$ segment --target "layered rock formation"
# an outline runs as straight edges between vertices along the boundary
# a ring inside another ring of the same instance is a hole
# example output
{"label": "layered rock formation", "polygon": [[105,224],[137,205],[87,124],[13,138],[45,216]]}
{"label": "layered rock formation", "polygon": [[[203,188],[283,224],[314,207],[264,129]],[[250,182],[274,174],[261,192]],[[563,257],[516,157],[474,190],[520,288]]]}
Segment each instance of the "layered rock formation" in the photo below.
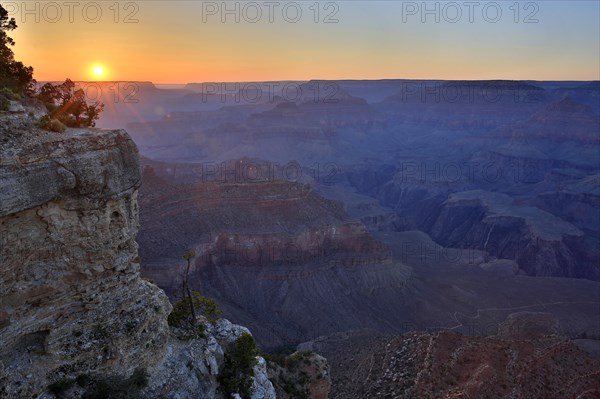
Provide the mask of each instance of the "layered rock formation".
{"label": "layered rock formation", "polygon": [[540,87],[521,81],[408,81],[401,85],[399,92],[384,99],[376,108],[389,114],[393,121],[390,125],[403,125],[414,131],[424,127],[429,131],[439,129],[454,131],[482,133],[495,128],[505,123],[526,118],[549,102],[545,90]]}
{"label": "layered rock formation", "polygon": [[[86,376],[97,378],[115,375],[130,376],[136,368],[147,369],[152,381],[146,397],[190,397],[215,398],[222,397],[216,377],[223,366],[223,353],[237,337],[248,330],[221,319],[214,328],[209,324],[204,338],[183,341],[174,336],[166,322],[171,306],[163,291],[140,277],[136,238],[138,227],[137,191],[141,178],[137,148],[126,132],[119,130],[70,129],[62,135],[37,130],[34,119],[22,115],[0,114],[0,141],[2,160],[0,167],[0,257],[0,398],[31,398],[43,393],[50,384]],[[264,360],[260,360],[254,381],[253,398],[274,398],[274,390],[267,377]],[[79,397],[83,392],[73,387],[67,397]]]}
{"label": "layered rock formation", "polygon": [[[80,372],[130,374],[136,366],[150,367],[164,355],[165,345],[169,334],[166,318],[171,306],[161,289],[140,279],[136,239],[138,224],[136,195],[141,179],[135,146],[124,131],[109,131],[99,134],[84,130],[71,130],[63,135],[41,135],[25,138],[30,135],[24,128],[11,131],[24,137],[3,144],[1,208],[2,268],[0,275],[1,314],[0,333],[2,367],[0,373],[1,385],[7,397],[30,397],[52,382]],[[18,147],[10,146],[16,141],[22,141]],[[8,139],[9,132],[5,130],[2,138]]]}
{"label": "layered rock formation", "polygon": [[424,228],[436,242],[452,247],[475,248],[485,250],[496,257],[517,260],[519,267],[530,275],[541,276],[560,276],[596,279],[600,278],[599,271],[592,266],[593,262],[592,256],[585,251],[584,233],[571,224],[537,208],[518,205],[507,195],[477,190],[452,194],[440,209]]}
{"label": "layered rock formation", "polygon": [[143,260],[143,272],[174,296],[180,295],[182,255],[187,248],[194,248],[197,255],[191,273],[191,285],[220,302],[227,316],[251,327],[261,344],[271,347],[366,324],[388,330],[404,316],[394,311],[396,304],[403,300],[403,288],[409,271],[405,267],[392,261],[389,249],[371,236],[363,222],[349,218],[338,202],[324,199],[308,185],[284,180],[216,182],[190,182],[192,174],[190,168],[182,168],[180,178],[173,165],[169,168],[155,164],[151,169],[146,169],[140,198],[141,214],[140,252]]}
{"label": "layered rock formation", "polygon": [[[427,233],[438,243],[446,247],[482,249],[497,257],[517,261],[521,269],[529,275],[599,279],[596,222],[600,214],[595,187],[597,175],[569,168],[563,163],[562,168],[556,168],[552,160],[532,162],[531,158],[488,158],[489,163],[481,161],[471,164],[471,171],[456,169],[465,163],[447,162],[459,178],[449,177],[443,173],[444,163],[426,162],[408,162],[411,169],[403,166],[393,174],[384,169],[378,176],[370,169],[351,168],[345,173],[349,183],[363,193],[374,196],[399,214],[395,224],[400,231],[418,229]],[[504,172],[504,179],[480,179],[481,166],[491,165],[488,170]]]}

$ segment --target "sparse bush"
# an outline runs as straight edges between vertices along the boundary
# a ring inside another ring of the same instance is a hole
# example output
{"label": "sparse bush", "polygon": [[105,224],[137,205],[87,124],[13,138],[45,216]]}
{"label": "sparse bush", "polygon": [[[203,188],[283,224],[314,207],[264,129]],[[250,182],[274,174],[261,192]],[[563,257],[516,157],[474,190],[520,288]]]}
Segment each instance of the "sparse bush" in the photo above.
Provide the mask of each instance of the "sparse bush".
{"label": "sparse bush", "polygon": [[38,125],[40,128],[54,132],[60,133],[65,132],[67,128],[63,123],[56,119],[52,119],[50,116],[46,115],[40,119],[38,123]]}
{"label": "sparse bush", "polygon": [[5,86],[0,89],[0,111],[8,111],[10,108],[10,101],[19,101],[22,97]]}
{"label": "sparse bush", "polygon": [[196,333],[197,337],[200,338],[206,338],[206,333],[204,324],[200,324],[197,328]]}
{"label": "sparse bush", "polygon": [[243,333],[235,342],[232,349],[225,353],[225,358],[224,367],[219,377],[219,382],[224,393],[228,396],[235,393],[239,393],[243,398],[250,397],[251,393],[252,378],[254,375],[254,367],[257,362],[258,352],[254,338],[249,333]]}
{"label": "sparse bush", "polygon": [[283,345],[276,348],[272,350],[268,353],[262,353],[261,355],[267,362],[277,364],[282,367],[286,367],[286,360],[288,356],[293,354],[296,350],[297,345],[287,344],[289,345]]}
{"label": "sparse bush", "polygon": [[[222,313],[217,303],[213,299],[202,296],[199,292],[192,292],[192,300],[195,308],[199,313],[207,318],[210,322],[214,324]],[[184,321],[191,321],[192,313],[188,297],[184,298],[174,304],[172,312],[168,315],[168,325],[176,327],[181,327]]]}
{"label": "sparse bush", "polygon": [[312,352],[308,351],[301,351],[292,354],[285,359],[285,366],[291,370],[295,369],[297,367],[302,363],[306,365],[310,365],[310,357],[312,356]]}
{"label": "sparse bush", "polygon": [[49,126],[49,130],[53,132],[61,133],[65,131],[67,128],[63,123],[58,120],[54,119],[53,118],[50,122]]}

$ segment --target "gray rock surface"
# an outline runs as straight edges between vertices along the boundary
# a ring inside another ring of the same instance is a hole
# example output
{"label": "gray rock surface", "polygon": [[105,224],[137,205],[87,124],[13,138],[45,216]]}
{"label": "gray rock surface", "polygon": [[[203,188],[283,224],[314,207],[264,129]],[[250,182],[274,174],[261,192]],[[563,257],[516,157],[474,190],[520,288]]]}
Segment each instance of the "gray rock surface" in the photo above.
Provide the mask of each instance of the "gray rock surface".
{"label": "gray rock surface", "polygon": [[[141,179],[137,146],[124,130],[69,129],[63,134],[41,131],[35,127],[35,116],[0,113],[0,398],[55,398],[46,390],[48,385],[61,380],[72,380],[83,374],[101,378],[114,375],[129,376],[137,368],[145,368],[151,377],[145,398],[219,398],[217,376],[222,367],[225,347],[248,330],[222,319],[208,329],[204,338],[182,340],[166,325],[171,306],[163,290],[141,278],[136,236],[139,228],[137,194]],[[275,397],[261,357],[253,387],[253,399]],[[73,387],[61,397],[81,398],[81,388]]]}
{"label": "gray rock surface", "polygon": [[[225,319],[218,320],[214,326],[203,319],[205,327],[205,337],[187,340],[178,338],[175,334],[171,335],[167,348],[167,353],[165,358],[159,366],[153,370],[146,395],[151,398],[185,399],[189,398],[208,399],[219,399],[224,397],[219,392],[218,375],[224,364],[224,355],[229,345],[244,333],[249,333],[248,329],[242,326],[236,325]],[[254,370],[255,374],[252,386],[252,394],[251,399],[276,399],[275,392],[273,385],[268,378],[265,360],[260,356]]]}
{"label": "gray rock surface", "polygon": [[2,162],[0,166],[0,257],[0,398],[30,397],[44,389],[49,383],[81,374],[130,373],[137,367],[150,367],[164,356],[169,330],[165,319],[171,307],[163,291],[140,279],[136,237],[138,226],[137,190],[140,183],[137,147],[124,131],[70,130],[64,134],[41,133],[26,122],[16,126],[16,119],[1,122],[12,129],[12,135],[2,130]]}

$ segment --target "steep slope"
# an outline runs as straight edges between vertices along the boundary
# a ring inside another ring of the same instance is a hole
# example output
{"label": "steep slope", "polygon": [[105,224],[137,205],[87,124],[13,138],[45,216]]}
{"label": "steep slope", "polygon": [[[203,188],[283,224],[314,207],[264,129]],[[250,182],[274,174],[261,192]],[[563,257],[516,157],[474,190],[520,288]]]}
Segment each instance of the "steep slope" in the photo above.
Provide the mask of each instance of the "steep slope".
{"label": "steep slope", "polygon": [[561,399],[592,399],[600,396],[600,361],[579,349],[571,342],[560,337],[551,335],[541,327],[537,334],[531,334],[526,337],[503,333],[497,336],[481,337],[471,337],[449,332],[441,332],[425,334],[411,333],[401,336],[385,336],[369,331],[360,331],[337,334],[300,345],[299,349],[312,349],[327,357],[331,366],[332,389],[330,397],[334,399],[357,399],[381,397],[408,399],[495,398],[536,399],[552,398]]}

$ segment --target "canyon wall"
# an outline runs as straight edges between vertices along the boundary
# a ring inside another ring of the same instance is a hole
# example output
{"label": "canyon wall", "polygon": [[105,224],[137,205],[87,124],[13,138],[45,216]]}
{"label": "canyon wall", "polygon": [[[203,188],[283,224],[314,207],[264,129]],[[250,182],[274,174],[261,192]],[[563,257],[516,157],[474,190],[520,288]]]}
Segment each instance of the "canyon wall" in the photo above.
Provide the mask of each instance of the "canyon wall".
{"label": "canyon wall", "polygon": [[392,331],[404,321],[404,313],[396,311],[398,304],[404,301],[403,289],[410,272],[408,268],[392,259],[390,248],[375,239],[361,221],[346,214],[340,202],[326,199],[307,184],[282,180],[202,181],[202,177],[191,178],[194,174],[190,168],[145,161],[144,182],[140,191],[140,218],[142,225],[139,238],[143,274],[153,280],[173,297],[181,297],[182,255],[188,247],[194,249],[197,255],[190,270],[190,287],[215,299],[223,309],[225,316],[250,327],[261,345],[265,348],[304,341],[309,338],[366,325]]}
{"label": "canyon wall", "polygon": [[[141,183],[141,173],[137,147],[124,130],[70,129],[60,135],[36,129],[34,117],[27,117],[23,114],[0,113],[0,338],[0,398],[80,398],[98,388],[98,381],[111,381],[114,389],[116,378],[126,379],[138,369],[144,369],[149,379],[142,396],[146,398],[224,398],[219,381],[226,355],[240,336],[250,331],[223,319],[210,323],[202,316],[197,322],[203,326],[202,334],[187,337],[168,325],[167,318],[172,308],[165,293],[155,285],[141,278],[137,243],[138,217],[137,191]],[[268,378],[265,360],[258,356],[252,383],[252,399],[275,398],[274,388]]]}
{"label": "canyon wall", "polygon": [[166,321],[171,306],[161,289],[142,280],[139,274],[136,237],[138,228],[137,190],[141,181],[136,146],[124,131],[91,132],[87,130],[70,130],[62,135],[42,135],[25,138],[26,131],[20,140],[4,140],[3,157],[0,173],[3,182],[0,194],[1,257],[0,284],[0,386],[8,397],[30,397],[49,383],[83,371],[93,373],[131,373],[135,367],[148,367],[158,362],[164,354],[169,331]]}

